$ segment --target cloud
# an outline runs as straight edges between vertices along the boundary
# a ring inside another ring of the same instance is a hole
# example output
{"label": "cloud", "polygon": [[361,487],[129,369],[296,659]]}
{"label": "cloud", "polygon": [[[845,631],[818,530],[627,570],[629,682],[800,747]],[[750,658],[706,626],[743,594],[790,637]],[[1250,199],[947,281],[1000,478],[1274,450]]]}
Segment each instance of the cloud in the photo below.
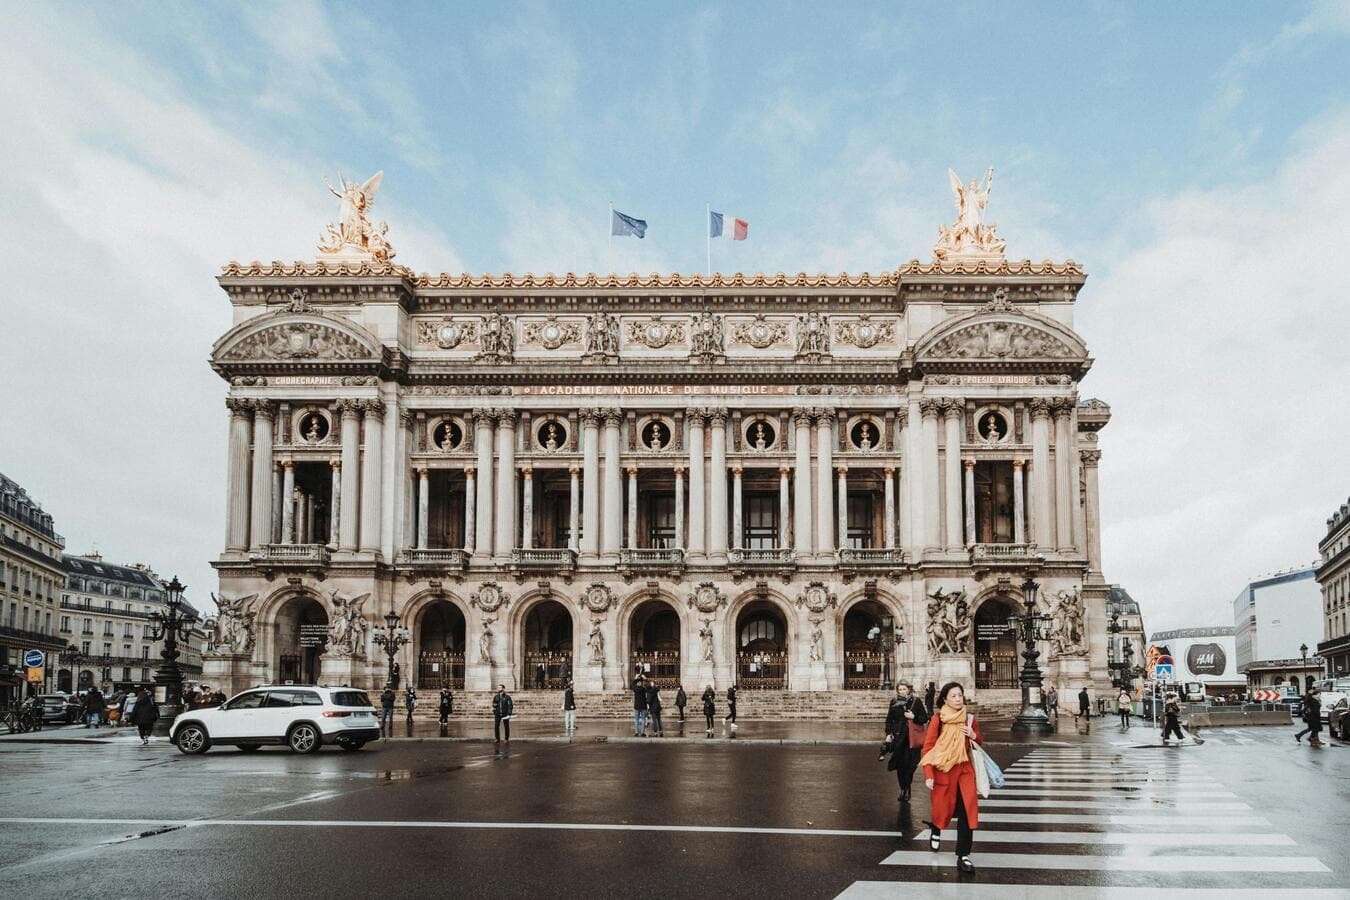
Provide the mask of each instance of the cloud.
{"label": "cloud", "polygon": [[1139,222],[1121,223],[1121,229],[1146,228],[1146,237],[1107,271],[1095,273],[1079,300],[1077,327],[1089,340],[1098,363],[1082,391],[1113,403],[1113,421],[1101,438],[1105,573],[1142,601],[1150,629],[1232,623],[1231,600],[1252,577],[1313,560],[1326,515],[1350,493],[1350,476],[1340,438],[1350,366],[1343,344],[1350,329],[1350,280],[1337,262],[1344,251],[1343,210],[1350,206],[1350,114],[1339,110],[1305,127],[1292,141],[1283,164],[1268,178],[1157,198],[1145,204]]}

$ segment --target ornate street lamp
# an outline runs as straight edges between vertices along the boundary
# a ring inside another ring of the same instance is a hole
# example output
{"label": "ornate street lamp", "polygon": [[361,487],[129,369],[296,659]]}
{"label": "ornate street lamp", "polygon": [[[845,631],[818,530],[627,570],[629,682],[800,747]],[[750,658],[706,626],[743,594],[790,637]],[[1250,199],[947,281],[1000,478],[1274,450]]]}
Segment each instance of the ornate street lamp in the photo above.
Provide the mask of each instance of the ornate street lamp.
{"label": "ornate street lamp", "polygon": [[87,660],[78,645],[71,643],[60,655],[60,660],[71,666],[71,696],[77,695],[79,688],[79,669],[81,664]]}
{"label": "ornate street lamp", "polygon": [[1133,694],[1132,678],[1134,671],[1133,661],[1134,653],[1130,640],[1127,636],[1123,641],[1123,648],[1120,680],[1122,689]]}
{"label": "ornate street lamp", "polygon": [[392,610],[385,615],[385,625],[377,625],[372,630],[372,639],[375,644],[383,647],[387,657],[387,678],[385,688],[393,688],[393,673],[395,657],[400,649],[411,641],[411,637],[409,629],[399,624],[399,616]]}
{"label": "ornate street lamp", "polygon": [[1308,685],[1307,664],[1308,647],[1306,643],[1302,643],[1299,648],[1302,659],[1302,676],[1304,680],[1305,691]]}
{"label": "ornate street lamp", "polygon": [[891,658],[896,644],[905,643],[903,626],[894,625],[891,615],[883,615],[879,626],[875,625],[868,631],[868,637],[876,646],[879,644],[883,664],[881,690],[892,690]]}
{"label": "ornate street lamp", "polygon": [[1120,670],[1122,662],[1117,653],[1117,637],[1121,629],[1119,622],[1119,611],[1113,611],[1107,629],[1110,635],[1107,647],[1108,669],[1112,674],[1112,685],[1118,688],[1122,687],[1123,675]]}
{"label": "ornate street lamp", "polygon": [[1022,710],[1011,726],[1012,732],[1044,734],[1052,733],[1054,729],[1046,713],[1042,693],[1042,675],[1036,660],[1040,654],[1036,647],[1037,641],[1047,640],[1052,617],[1036,612],[1035,602],[1039,585],[1029,577],[1022,585],[1024,614],[1008,619],[1009,627],[1020,632],[1020,638],[1024,645],[1023,656],[1025,661],[1020,676],[1022,695]]}
{"label": "ornate street lamp", "polygon": [[191,627],[198,621],[193,613],[182,611],[184,587],[175,575],[166,587],[166,613],[154,612],[150,615],[150,639],[157,642],[162,640],[164,645],[160,653],[163,661],[155,672],[155,700],[159,705],[160,714],[155,724],[153,734],[166,737],[174,719],[182,712],[182,674],[177,662],[179,640],[188,641]]}

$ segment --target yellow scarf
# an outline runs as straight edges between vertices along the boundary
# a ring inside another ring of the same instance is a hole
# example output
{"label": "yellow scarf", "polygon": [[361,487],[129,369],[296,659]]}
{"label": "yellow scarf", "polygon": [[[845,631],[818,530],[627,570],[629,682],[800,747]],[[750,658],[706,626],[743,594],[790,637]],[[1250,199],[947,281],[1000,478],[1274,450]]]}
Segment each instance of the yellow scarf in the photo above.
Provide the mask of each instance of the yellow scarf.
{"label": "yellow scarf", "polygon": [[937,741],[933,748],[921,758],[920,765],[926,766],[930,765],[940,771],[947,772],[959,763],[968,761],[967,741],[961,727],[967,722],[965,709],[953,710],[944,705],[939,711],[942,728]]}

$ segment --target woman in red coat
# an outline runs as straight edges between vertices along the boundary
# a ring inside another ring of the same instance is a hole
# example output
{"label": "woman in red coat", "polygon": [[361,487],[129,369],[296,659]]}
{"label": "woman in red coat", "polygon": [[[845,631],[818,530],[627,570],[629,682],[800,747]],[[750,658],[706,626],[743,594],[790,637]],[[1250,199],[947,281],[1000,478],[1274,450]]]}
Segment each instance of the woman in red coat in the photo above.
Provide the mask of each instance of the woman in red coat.
{"label": "woman in red coat", "polygon": [[969,750],[970,740],[983,744],[978,725],[965,711],[963,689],[958,682],[950,682],[942,687],[926,735],[920,762],[924,770],[925,782],[931,793],[932,820],[926,823],[931,826],[930,849],[935,852],[939,851],[941,831],[954,816],[957,821],[956,854],[960,871],[967,874],[975,871],[970,857],[973,841],[973,830],[978,827],[978,798],[975,775]]}

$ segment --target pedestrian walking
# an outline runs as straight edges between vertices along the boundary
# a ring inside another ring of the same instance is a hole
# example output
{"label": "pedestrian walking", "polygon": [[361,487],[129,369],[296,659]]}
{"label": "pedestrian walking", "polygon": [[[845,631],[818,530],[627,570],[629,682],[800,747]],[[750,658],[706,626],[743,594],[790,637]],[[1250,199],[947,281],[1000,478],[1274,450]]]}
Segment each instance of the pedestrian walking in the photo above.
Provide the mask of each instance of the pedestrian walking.
{"label": "pedestrian walking", "polygon": [[561,661],[559,668],[559,677],[562,683],[567,684],[572,683],[570,662],[568,657],[564,656]]}
{"label": "pedestrian walking", "polygon": [[148,746],[153,727],[159,716],[159,708],[147,690],[143,689],[136,694],[136,700],[131,715],[131,720],[137,727],[143,746]]}
{"label": "pedestrian walking", "polygon": [[1127,729],[1130,727],[1130,718],[1132,711],[1132,698],[1128,691],[1122,688],[1117,698],[1118,708],[1121,723],[1121,727]]}
{"label": "pedestrian walking", "polygon": [[1047,712],[1053,717],[1057,719],[1058,713],[1058,694],[1055,686],[1051,685],[1046,695],[1046,704]]}
{"label": "pedestrian walking", "polygon": [[405,691],[405,703],[407,720],[411,721],[417,700],[415,688],[410,682]]}
{"label": "pedestrian walking", "polygon": [[633,701],[634,717],[633,721],[634,737],[644,737],[646,732],[648,708],[647,703],[647,695],[644,675],[638,673],[635,677],[633,683]]}
{"label": "pedestrian walking", "polygon": [[513,715],[513,701],[506,689],[505,684],[500,684],[498,692],[493,697],[492,706],[494,721],[494,743],[500,742],[504,729],[505,739],[509,744],[510,738],[510,721]]}
{"label": "pedestrian walking", "polygon": [[925,709],[931,713],[934,711],[935,707],[934,705],[937,691],[936,682],[930,681],[927,686],[925,693],[924,700]]}
{"label": "pedestrian walking", "polygon": [[536,688],[541,689],[545,687],[547,679],[547,670],[544,662],[540,661],[536,667]]}
{"label": "pedestrian walking", "polygon": [[439,694],[439,720],[441,725],[448,724],[448,717],[453,713],[453,692],[447,687],[443,687]]}
{"label": "pedestrian walking", "polygon": [[712,685],[708,684],[702,695],[703,712],[706,720],[706,733],[708,737],[714,736],[715,707],[715,699],[716,695]]}
{"label": "pedestrian walking", "polygon": [[565,734],[570,735],[575,733],[576,725],[576,707],[573,683],[569,680],[566,684],[563,694],[562,709],[564,713],[564,720]]}
{"label": "pedestrian walking", "polygon": [[1309,734],[1309,745],[1316,747],[1324,746],[1320,740],[1321,720],[1320,711],[1321,707],[1320,690],[1314,687],[1305,694],[1301,701],[1301,716],[1306,727],[1295,735],[1296,742],[1301,742],[1303,734]]}
{"label": "pedestrian walking", "polygon": [[1090,711],[1090,699],[1088,689],[1085,685],[1078,694],[1079,714],[1087,718],[1091,718]]}
{"label": "pedestrian walking", "polygon": [[680,722],[683,723],[685,720],[685,710],[687,703],[687,696],[681,684],[677,688],[677,692],[675,698],[675,704],[677,708]]}
{"label": "pedestrian walking", "polygon": [[737,718],[736,696],[737,692],[736,686],[734,683],[727,689],[726,696],[728,708],[728,713],[724,721],[729,723],[733,726],[735,725]]}
{"label": "pedestrian walking", "polygon": [[956,856],[959,871],[968,875],[976,871],[970,856],[973,846],[973,831],[978,828],[978,797],[975,772],[970,753],[971,742],[982,744],[982,737],[974,715],[966,713],[963,688],[957,681],[943,685],[937,699],[939,706],[932,716],[925,737],[920,763],[924,768],[925,782],[931,793],[931,821],[925,821],[931,828],[929,846],[934,853],[940,850],[941,831],[954,816],[957,822]]}
{"label": "pedestrian walking", "polygon": [[391,684],[387,684],[381,695],[381,730],[382,736],[392,736],[392,724],[397,696]]}
{"label": "pedestrian walking", "polygon": [[85,695],[82,713],[87,728],[92,727],[96,728],[100,726],[104,712],[105,701],[103,696],[97,687],[91,687]]}
{"label": "pedestrian walking", "polygon": [[913,775],[918,765],[926,735],[925,727],[929,720],[930,716],[908,682],[901,681],[896,684],[896,694],[889,705],[885,726],[886,733],[882,756],[889,755],[888,771],[895,771],[900,789],[899,802],[910,801]]}
{"label": "pedestrian walking", "polygon": [[401,675],[401,669],[398,662],[394,662],[390,671],[390,679],[391,687],[395,690],[397,690],[399,686]]}
{"label": "pedestrian walking", "polygon": [[659,687],[654,679],[648,682],[647,693],[647,702],[649,719],[653,736],[664,737],[661,715],[662,704],[659,694]]}
{"label": "pedestrian walking", "polygon": [[[1165,697],[1165,701],[1163,711],[1164,725],[1162,733],[1162,741],[1164,745],[1168,745],[1170,736],[1174,734],[1178,741],[1182,741],[1186,736],[1181,728],[1180,721],[1181,709],[1179,697],[1175,692],[1168,692]],[[1191,739],[1194,744],[1198,745],[1204,743],[1201,739],[1192,734]]]}

